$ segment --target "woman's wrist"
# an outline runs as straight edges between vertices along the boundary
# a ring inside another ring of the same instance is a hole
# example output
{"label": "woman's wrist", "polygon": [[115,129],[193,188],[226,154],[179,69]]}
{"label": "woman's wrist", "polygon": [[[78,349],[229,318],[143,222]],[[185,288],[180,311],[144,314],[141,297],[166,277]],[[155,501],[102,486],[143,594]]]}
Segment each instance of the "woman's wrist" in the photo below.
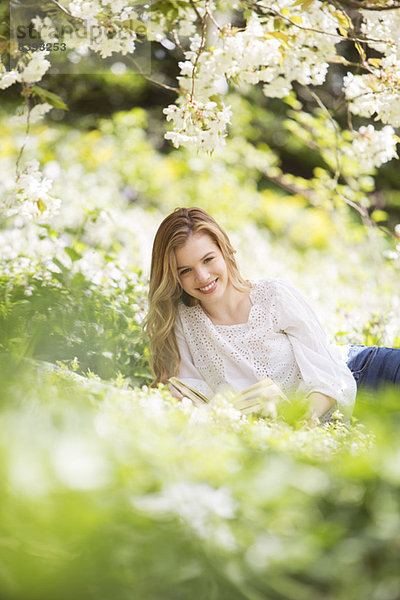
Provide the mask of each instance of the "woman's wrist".
{"label": "woman's wrist", "polygon": [[316,417],[319,418],[326,414],[332,407],[335,403],[335,399],[320,392],[310,392],[308,398],[312,415],[312,417]]}

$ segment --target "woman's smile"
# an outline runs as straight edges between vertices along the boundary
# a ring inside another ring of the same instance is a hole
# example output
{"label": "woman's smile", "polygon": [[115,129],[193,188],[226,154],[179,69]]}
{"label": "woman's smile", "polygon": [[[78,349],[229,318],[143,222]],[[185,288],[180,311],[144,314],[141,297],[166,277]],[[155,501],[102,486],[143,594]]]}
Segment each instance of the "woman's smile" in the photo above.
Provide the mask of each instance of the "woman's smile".
{"label": "woman's smile", "polygon": [[203,287],[198,288],[201,292],[207,294],[211,293],[215,290],[217,286],[218,278],[217,278],[211,282],[207,285]]}

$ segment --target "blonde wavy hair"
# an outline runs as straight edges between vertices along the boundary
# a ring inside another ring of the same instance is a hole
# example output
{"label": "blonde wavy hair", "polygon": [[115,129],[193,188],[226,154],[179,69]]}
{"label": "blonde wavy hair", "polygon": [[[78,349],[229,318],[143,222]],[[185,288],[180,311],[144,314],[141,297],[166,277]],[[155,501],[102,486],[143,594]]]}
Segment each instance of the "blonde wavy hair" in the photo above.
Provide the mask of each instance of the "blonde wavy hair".
{"label": "blonde wavy hair", "polygon": [[209,235],[219,248],[225,260],[229,277],[232,284],[237,290],[247,292],[251,286],[249,282],[242,278],[234,257],[235,252],[226,233],[208,213],[202,209],[197,207],[177,208],[163,220],[158,229],[153,243],[149,292],[149,309],[144,322],[144,330],[149,340],[150,364],[154,377],[151,387],[156,387],[160,383],[167,383],[168,378],[177,374],[181,360],[180,354],[174,330],[178,309],[178,304],[182,302],[189,307],[199,304],[199,300],[187,294],[182,288],[179,281],[175,253],[175,249],[183,246],[191,235],[202,232]]}

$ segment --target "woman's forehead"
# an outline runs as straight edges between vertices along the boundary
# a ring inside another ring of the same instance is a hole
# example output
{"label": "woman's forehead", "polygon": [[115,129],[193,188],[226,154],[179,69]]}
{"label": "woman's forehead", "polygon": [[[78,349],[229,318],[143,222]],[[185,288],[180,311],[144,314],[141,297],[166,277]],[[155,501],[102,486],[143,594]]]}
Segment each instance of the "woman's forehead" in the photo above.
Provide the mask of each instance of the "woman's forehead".
{"label": "woman's forehead", "polygon": [[175,249],[175,253],[177,260],[182,259],[189,255],[195,259],[201,259],[205,253],[212,251],[219,250],[218,246],[209,234],[204,232],[196,232],[198,233],[191,234],[184,244]]}

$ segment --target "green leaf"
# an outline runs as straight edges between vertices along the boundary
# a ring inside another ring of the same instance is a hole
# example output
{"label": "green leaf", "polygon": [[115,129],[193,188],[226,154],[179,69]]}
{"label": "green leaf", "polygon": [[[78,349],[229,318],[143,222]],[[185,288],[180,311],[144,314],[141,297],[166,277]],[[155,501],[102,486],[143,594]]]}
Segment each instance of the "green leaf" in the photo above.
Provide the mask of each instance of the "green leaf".
{"label": "green leaf", "polygon": [[65,251],[71,259],[73,262],[82,258],[82,255],[79,253],[74,249],[70,247],[66,247],[65,250]]}
{"label": "green leaf", "polygon": [[46,206],[45,202],[41,199],[40,198],[37,202],[37,205],[42,215],[46,208]]}
{"label": "green leaf", "polygon": [[273,38],[277,38],[281,40],[287,45],[290,40],[290,36],[280,31],[272,31],[264,34],[264,38],[267,39]]}
{"label": "green leaf", "polygon": [[290,6],[302,6],[303,9],[306,10],[313,4],[314,0],[297,0]]}
{"label": "green leaf", "polygon": [[56,108],[64,109],[65,110],[69,110],[67,106],[64,102],[61,97],[56,94],[45,89],[39,86],[35,85],[32,89],[36,95]]}
{"label": "green leaf", "polygon": [[87,286],[87,282],[83,274],[79,272],[78,272],[76,273],[75,273],[71,281],[71,287],[75,290],[82,288],[86,288]]}
{"label": "green leaf", "polygon": [[62,273],[67,273],[68,271],[68,270],[63,264],[60,260],[55,257],[53,257],[52,260],[53,263],[60,269]]}
{"label": "green leaf", "polygon": [[370,215],[373,221],[378,222],[384,221],[388,220],[388,215],[385,211],[378,209],[379,210],[374,210]]}

